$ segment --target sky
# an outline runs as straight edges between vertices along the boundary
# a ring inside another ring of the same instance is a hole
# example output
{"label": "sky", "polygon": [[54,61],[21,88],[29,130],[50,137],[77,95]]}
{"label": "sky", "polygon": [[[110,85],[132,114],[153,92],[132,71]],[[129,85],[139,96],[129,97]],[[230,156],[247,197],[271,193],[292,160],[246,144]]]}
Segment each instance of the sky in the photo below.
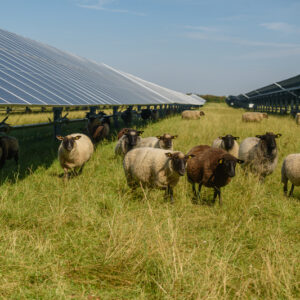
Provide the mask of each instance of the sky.
{"label": "sky", "polygon": [[200,94],[233,95],[244,93],[287,78],[300,74],[300,0],[90,0],[0,0],[0,28],[55,47],[62,50],[105,64],[163,86],[186,93],[191,92]]}

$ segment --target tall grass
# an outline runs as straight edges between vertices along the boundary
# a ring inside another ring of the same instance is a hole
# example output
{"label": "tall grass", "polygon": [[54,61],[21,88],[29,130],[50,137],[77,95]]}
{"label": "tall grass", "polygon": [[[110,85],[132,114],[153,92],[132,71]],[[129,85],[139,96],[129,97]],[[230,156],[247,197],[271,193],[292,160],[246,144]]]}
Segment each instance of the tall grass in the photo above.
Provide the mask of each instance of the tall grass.
{"label": "tall grass", "polygon": [[[72,179],[67,184],[57,176],[63,172],[56,159],[58,143],[51,140],[51,131],[29,131],[19,135],[22,151],[19,170],[9,161],[1,172],[0,219],[1,230],[0,257],[0,298],[7,299],[103,299],[300,299],[300,270],[299,266],[300,236],[299,208],[300,189],[295,188],[294,198],[284,198],[280,181],[280,168],[284,155],[299,152],[300,143],[295,122],[287,117],[273,116],[259,124],[241,123],[241,110],[235,110],[220,104],[211,104],[204,107],[206,116],[198,121],[183,120],[179,117],[173,117],[145,127],[144,137],[166,133],[179,134],[174,148],[186,152],[196,144],[210,144],[215,137],[229,133],[243,138],[270,131],[283,134],[278,140],[279,162],[275,172],[261,185],[253,175],[246,175],[237,167],[236,177],[222,191],[223,207],[191,204],[192,191],[185,178],[180,181],[174,192],[175,204],[171,205],[163,199],[163,191],[138,189],[134,193],[127,187],[120,158],[114,158],[114,141],[106,141],[99,145],[92,159],[87,164],[82,175]],[[202,194],[205,199],[212,199],[212,190],[204,188]],[[83,125],[79,125],[71,130],[78,131]],[[32,137],[37,137],[38,141],[33,142]]]}

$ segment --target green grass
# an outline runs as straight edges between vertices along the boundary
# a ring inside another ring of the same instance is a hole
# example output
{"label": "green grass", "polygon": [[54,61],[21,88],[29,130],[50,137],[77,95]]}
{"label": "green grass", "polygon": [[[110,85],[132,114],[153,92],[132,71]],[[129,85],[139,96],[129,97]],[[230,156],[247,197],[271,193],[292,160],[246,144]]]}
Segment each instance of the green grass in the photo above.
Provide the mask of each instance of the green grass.
{"label": "green grass", "polygon": [[[115,141],[106,141],[99,145],[93,157],[87,164],[81,175],[72,179],[66,184],[58,175],[63,172],[56,158],[58,143],[52,140],[52,128],[17,132],[22,150],[18,172],[13,162],[9,161],[1,172],[0,203],[0,254],[0,299],[90,299],[97,296],[101,299],[300,299],[300,269],[299,265],[300,237],[300,189],[296,187],[293,198],[284,198],[280,181],[280,171],[282,160],[286,154],[300,152],[299,129],[290,117],[271,116],[259,124],[241,123],[242,110],[236,110],[220,104],[208,104],[203,109],[207,115],[203,119],[195,121],[182,120],[179,116],[163,120],[145,127],[143,136],[153,136],[167,132],[178,135],[173,148],[186,152],[196,144],[211,144],[212,140],[220,135],[230,133],[244,138],[269,131],[283,134],[278,140],[279,163],[274,173],[261,185],[253,175],[245,175],[238,166],[236,176],[229,185],[222,189],[223,206],[193,205],[191,187],[183,177],[174,191],[175,205],[164,201],[162,191],[137,189],[134,193],[127,187],[122,167],[122,160],[113,158]],[[211,189],[203,188],[202,196],[212,200],[213,193]],[[83,128],[84,124],[76,124],[77,128],[64,127],[64,132],[77,131]]]}

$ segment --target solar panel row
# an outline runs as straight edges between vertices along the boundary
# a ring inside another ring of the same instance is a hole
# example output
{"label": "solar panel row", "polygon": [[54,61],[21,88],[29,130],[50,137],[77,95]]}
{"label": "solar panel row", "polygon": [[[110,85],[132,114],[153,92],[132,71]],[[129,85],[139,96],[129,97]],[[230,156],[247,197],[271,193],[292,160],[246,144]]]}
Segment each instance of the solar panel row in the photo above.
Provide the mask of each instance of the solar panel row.
{"label": "solar panel row", "polygon": [[62,105],[66,106],[75,105],[102,105],[159,104],[177,103],[202,105],[206,100],[191,97],[184,94],[167,89],[126,73],[116,70],[104,64],[99,64],[79,57],[0,29],[0,104],[45,105]]}

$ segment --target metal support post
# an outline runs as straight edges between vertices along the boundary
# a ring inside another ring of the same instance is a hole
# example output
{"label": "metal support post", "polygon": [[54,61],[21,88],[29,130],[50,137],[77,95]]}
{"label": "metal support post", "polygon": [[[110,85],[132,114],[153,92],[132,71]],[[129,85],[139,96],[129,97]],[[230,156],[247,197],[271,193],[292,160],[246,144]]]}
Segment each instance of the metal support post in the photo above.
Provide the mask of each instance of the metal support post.
{"label": "metal support post", "polygon": [[53,115],[54,131],[54,137],[55,139],[57,135],[61,135],[61,125],[60,121],[62,116],[62,112],[63,108],[61,107],[54,107],[53,110]]}

